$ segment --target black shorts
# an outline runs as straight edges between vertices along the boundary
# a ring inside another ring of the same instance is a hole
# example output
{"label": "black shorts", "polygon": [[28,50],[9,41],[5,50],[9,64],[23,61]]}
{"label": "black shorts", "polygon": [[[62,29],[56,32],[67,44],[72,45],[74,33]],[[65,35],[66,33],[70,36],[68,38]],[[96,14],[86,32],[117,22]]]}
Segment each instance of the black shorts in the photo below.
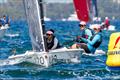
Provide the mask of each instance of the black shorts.
{"label": "black shorts", "polygon": [[86,53],[91,53],[89,49],[88,48],[87,44],[83,43],[78,43],[80,44],[76,44],[81,48],[84,49]]}

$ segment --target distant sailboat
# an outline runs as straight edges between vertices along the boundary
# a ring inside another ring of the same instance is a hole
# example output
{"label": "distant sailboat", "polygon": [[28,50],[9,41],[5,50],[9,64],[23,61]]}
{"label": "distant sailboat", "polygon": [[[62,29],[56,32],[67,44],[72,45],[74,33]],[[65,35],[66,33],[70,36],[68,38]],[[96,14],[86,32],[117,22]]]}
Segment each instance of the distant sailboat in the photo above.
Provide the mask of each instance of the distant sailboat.
{"label": "distant sailboat", "polygon": [[0,38],[1,40],[4,36],[6,32],[6,30],[10,27],[6,24],[5,26],[0,27]]}
{"label": "distant sailboat", "polygon": [[48,53],[47,50],[44,36],[45,34],[45,30],[44,19],[42,3],[42,0],[24,0],[25,7],[27,19],[28,22],[30,35],[33,49],[32,51],[26,51],[26,53],[24,54],[17,55],[13,55],[8,58],[9,62],[9,64],[17,64],[23,62],[28,62],[39,65],[47,67],[53,64],[59,62],[57,61],[67,62],[65,61],[74,62],[79,62],[81,54],[85,51],[82,49],[68,49],[64,47],[64,48],[57,49],[53,50],[50,50]]}
{"label": "distant sailboat", "polygon": [[68,18],[67,20],[70,21],[79,21],[79,18],[78,20],[77,15],[75,11],[73,15],[72,13]]}
{"label": "distant sailboat", "polygon": [[[81,21],[92,22],[93,23],[92,19],[93,20],[98,22],[101,21],[100,17],[98,17],[98,13],[97,4],[97,0],[73,0],[74,2],[75,9],[79,20]],[[108,27],[108,30],[113,31],[115,30],[115,26],[111,25]],[[94,24],[90,24],[90,28],[93,29]],[[99,23],[94,23],[97,24],[101,24]]]}

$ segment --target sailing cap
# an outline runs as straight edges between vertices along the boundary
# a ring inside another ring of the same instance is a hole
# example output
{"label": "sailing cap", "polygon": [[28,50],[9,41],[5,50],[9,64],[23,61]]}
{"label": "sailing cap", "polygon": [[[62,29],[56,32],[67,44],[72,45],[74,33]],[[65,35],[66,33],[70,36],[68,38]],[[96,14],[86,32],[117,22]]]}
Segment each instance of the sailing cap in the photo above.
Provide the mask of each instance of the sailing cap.
{"label": "sailing cap", "polygon": [[81,21],[79,25],[86,25],[86,22],[85,21]]}
{"label": "sailing cap", "polygon": [[93,27],[93,29],[100,29],[101,31],[101,26],[99,24],[95,24]]}
{"label": "sailing cap", "polygon": [[46,34],[53,34],[53,32],[51,31],[47,31]]}

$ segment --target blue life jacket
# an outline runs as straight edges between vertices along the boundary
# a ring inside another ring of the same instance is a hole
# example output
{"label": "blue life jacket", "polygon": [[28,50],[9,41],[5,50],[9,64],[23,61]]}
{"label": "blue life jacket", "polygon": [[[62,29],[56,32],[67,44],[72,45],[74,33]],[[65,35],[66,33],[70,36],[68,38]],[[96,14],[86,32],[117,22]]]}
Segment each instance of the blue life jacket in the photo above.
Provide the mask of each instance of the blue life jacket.
{"label": "blue life jacket", "polygon": [[91,39],[81,38],[81,40],[85,43],[86,43],[88,48],[91,53],[94,53],[96,50],[100,45],[102,41],[102,36],[101,32],[100,32],[96,34],[91,37]]}
{"label": "blue life jacket", "polygon": [[4,26],[5,25],[5,21],[2,19],[0,19],[0,23]]}
{"label": "blue life jacket", "polygon": [[[99,47],[102,42],[102,34],[100,32],[92,36],[90,40],[89,39],[87,45],[89,50],[90,50],[91,53],[94,53],[98,47]],[[93,42],[93,40],[94,40],[94,41]]]}
{"label": "blue life jacket", "polygon": [[[100,34],[99,33],[100,37],[99,41],[95,42],[93,46],[94,48],[98,48],[102,42],[102,35]],[[91,37],[90,41],[94,40],[92,39],[98,34],[95,34]]]}
{"label": "blue life jacket", "polygon": [[9,24],[9,18],[10,17],[6,16],[5,24]]}

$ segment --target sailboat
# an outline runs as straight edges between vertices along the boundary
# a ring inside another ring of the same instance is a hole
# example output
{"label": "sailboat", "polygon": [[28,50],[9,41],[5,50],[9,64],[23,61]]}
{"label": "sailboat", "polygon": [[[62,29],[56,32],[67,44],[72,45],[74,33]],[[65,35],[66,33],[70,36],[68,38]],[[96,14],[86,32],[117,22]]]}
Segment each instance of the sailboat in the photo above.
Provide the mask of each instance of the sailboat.
{"label": "sailboat", "polygon": [[[44,35],[45,35],[45,27],[44,22],[43,5],[42,0],[24,0],[24,4],[26,12],[27,19],[29,27],[29,32],[31,39],[33,50],[31,51],[26,51],[26,53],[17,55],[14,55],[10,56],[6,62],[8,63],[6,64],[16,64],[24,62],[28,62],[42,66],[46,67],[50,67],[49,66],[54,64],[60,61],[61,62],[80,62],[80,58],[81,54],[85,51],[82,49],[68,49],[64,47],[63,48],[47,51]],[[9,60],[11,61],[8,61]]]}
{"label": "sailboat", "polygon": [[[78,19],[81,21],[89,22],[91,19],[90,12],[95,12],[93,14],[94,18],[96,16],[97,18],[98,14],[96,6],[98,5],[96,5],[96,0],[77,0],[73,0],[74,4],[75,10],[77,14]],[[95,54],[104,54],[106,53],[102,50],[96,50]],[[95,1],[94,4],[94,6],[92,6],[92,11],[90,11],[91,9],[91,7],[92,1]],[[94,24],[92,25],[93,27],[94,25]],[[96,25],[97,24],[95,24],[95,25]]]}
{"label": "sailboat", "polygon": [[[77,14],[78,18],[80,21],[91,22],[93,18],[94,20],[96,18],[97,21],[100,21],[100,18],[98,16],[97,1],[98,0],[73,0],[74,2],[75,10]],[[115,26],[111,25],[108,27],[109,32],[110,31],[114,31],[115,30]],[[102,26],[103,25],[99,23],[101,22],[93,24],[90,24],[90,28],[93,29],[94,25],[99,24]],[[104,30],[106,30],[105,28]]]}
{"label": "sailboat", "polygon": [[9,27],[7,23],[5,26],[0,27],[0,38],[1,40],[4,36],[6,31]]}

